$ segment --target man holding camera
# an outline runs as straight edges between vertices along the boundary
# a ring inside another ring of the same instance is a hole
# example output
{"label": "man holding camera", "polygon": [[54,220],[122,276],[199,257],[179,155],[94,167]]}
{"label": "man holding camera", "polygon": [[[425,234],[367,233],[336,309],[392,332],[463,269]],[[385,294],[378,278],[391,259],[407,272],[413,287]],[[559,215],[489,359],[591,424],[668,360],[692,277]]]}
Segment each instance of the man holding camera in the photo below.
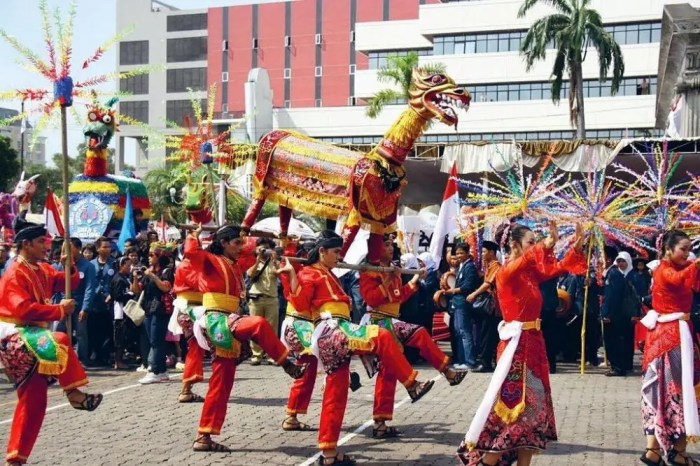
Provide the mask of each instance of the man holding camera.
{"label": "man holding camera", "polygon": [[[278,267],[278,259],[274,250],[275,246],[274,242],[268,238],[259,238],[256,242],[256,263],[246,271],[250,280],[250,287],[248,293],[248,300],[250,315],[263,317],[277,333],[278,330],[279,310],[277,273]],[[251,365],[259,365],[267,356],[257,344],[253,343],[252,347],[253,357],[251,361]]]}

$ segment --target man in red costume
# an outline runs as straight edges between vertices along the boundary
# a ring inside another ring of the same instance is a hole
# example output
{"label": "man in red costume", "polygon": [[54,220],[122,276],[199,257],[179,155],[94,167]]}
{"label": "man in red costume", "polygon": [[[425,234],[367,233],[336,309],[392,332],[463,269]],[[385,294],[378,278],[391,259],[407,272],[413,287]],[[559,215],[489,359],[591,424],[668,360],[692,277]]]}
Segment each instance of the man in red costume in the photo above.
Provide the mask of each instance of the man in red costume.
{"label": "man in red costume", "polygon": [[[421,357],[427,361],[437,370],[443,374],[452,386],[459,385],[466,375],[467,371],[458,371],[449,367],[450,358],[438,348],[425,328],[398,320],[401,304],[410,298],[418,290],[420,275],[416,274],[406,285],[402,284],[400,269],[395,269],[394,273],[365,271],[360,273],[360,292],[368,307],[368,312],[362,320],[363,324],[374,324],[391,332],[399,344],[419,349]],[[398,429],[386,425],[386,421],[392,420],[397,380],[393,372],[383,364],[379,364],[377,381],[375,387],[375,395],[373,417],[375,423],[373,433],[373,438],[387,438],[399,436]],[[392,235],[385,235],[380,257],[380,265],[391,268],[394,248]],[[376,358],[364,358],[370,377],[376,373]]]}
{"label": "man in red costume", "polygon": [[[75,301],[63,299],[59,304],[50,304],[51,295],[65,290],[65,274],[52,269],[44,260],[46,251],[46,230],[44,226],[25,222],[23,218],[17,218],[15,227],[18,257],[0,279],[0,362],[15,385],[18,397],[7,447],[6,465],[13,466],[26,463],[40,432],[47,406],[47,387],[57,379],[72,406],[77,409],[92,411],[98,407],[102,400],[102,394],[89,395],[78,389],[88,383],[86,375],[72,347],[68,334],[48,331],[49,322],[61,320],[75,310]],[[71,285],[72,289],[78,288],[80,279],[76,267],[72,265]]]}
{"label": "man in red costume", "polygon": [[262,347],[264,351],[294,379],[302,378],[307,367],[296,365],[288,358],[288,351],[277,337],[276,333],[263,317],[238,315],[240,301],[245,291],[242,273],[236,261],[243,242],[240,236],[240,226],[226,225],[218,229],[211,244],[206,251],[201,248],[198,238],[201,231],[201,227],[185,240],[185,257],[190,260],[199,291],[203,293],[202,299],[205,312],[194,324],[194,333],[200,345],[213,351],[212,371],[198,431],[198,436],[193,445],[195,451],[228,452],[228,448],[212,440],[210,435],[219,435],[225,419],[229,398],[233,385],[237,365],[251,356],[249,341],[253,341]]}
{"label": "man in red costume", "polygon": [[176,267],[173,291],[176,296],[174,303],[175,311],[170,323],[171,331],[176,334],[184,334],[187,341],[188,348],[183,376],[182,389],[177,400],[182,403],[203,402],[203,398],[192,391],[192,386],[203,380],[203,363],[204,351],[197,342],[193,332],[193,325],[197,318],[195,314],[195,308],[202,305],[203,294],[198,290],[198,284],[196,280],[196,271],[193,270],[191,261],[186,258]]}

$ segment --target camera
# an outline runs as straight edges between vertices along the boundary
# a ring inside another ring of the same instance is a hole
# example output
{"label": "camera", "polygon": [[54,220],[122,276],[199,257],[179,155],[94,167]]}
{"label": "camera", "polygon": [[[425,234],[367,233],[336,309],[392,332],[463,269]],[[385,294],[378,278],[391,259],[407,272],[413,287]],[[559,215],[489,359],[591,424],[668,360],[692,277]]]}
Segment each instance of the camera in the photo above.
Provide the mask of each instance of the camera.
{"label": "camera", "polygon": [[259,256],[264,259],[269,259],[272,255],[272,253],[273,251],[269,249],[261,249],[258,253]]}
{"label": "camera", "polygon": [[146,269],[147,268],[142,266],[140,267],[135,267],[133,271],[134,274],[138,276],[143,276]]}

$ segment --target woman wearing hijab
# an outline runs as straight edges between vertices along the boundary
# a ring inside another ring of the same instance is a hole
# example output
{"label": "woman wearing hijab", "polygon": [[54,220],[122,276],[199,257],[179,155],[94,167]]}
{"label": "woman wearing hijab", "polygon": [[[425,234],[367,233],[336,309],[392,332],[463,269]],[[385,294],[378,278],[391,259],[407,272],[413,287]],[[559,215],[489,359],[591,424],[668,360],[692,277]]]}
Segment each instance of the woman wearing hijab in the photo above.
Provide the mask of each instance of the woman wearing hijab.
{"label": "woman wearing hijab", "polygon": [[433,318],[436,311],[433,297],[440,288],[440,280],[437,265],[429,252],[423,252],[418,257],[419,263],[422,263],[422,267],[426,270],[426,275],[422,282],[420,291],[421,295],[422,308],[422,315],[423,319],[421,323],[428,331],[432,336]]}
{"label": "woman wearing hijab", "polygon": [[604,336],[605,346],[610,366],[610,369],[605,376],[614,377],[626,376],[628,372],[632,370],[634,349],[634,325],[630,318],[636,311],[627,308],[625,294],[630,293],[633,289],[627,278],[633,267],[630,254],[624,251],[617,255],[613,264],[606,275],[604,294],[601,313],[601,318],[604,324]]}

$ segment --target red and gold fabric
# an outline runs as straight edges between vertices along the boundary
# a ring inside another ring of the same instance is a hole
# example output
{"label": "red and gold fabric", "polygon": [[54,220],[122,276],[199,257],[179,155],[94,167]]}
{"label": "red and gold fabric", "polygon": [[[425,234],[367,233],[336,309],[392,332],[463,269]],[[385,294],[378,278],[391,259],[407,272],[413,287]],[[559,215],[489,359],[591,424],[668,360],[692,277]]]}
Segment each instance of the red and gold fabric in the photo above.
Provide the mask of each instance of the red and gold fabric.
{"label": "red and gold fabric", "polygon": [[[7,461],[25,463],[31,452],[38,436],[46,410],[48,385],[57,379],[62,388],[66,391],[86,385],[89,381],[66,334],[47,331],[49,322],[62,319],[66,313],[61,305],[50,304],[50,299],[53,294],[64,290],[65,276],[63,272],[57,272],[46,264],[32,265],[19,256],[0,280],[0,325],[5,336],[0,343],[0,361],[17,389],[18,398],[7,448]],[[80,278],[77,271],[71,277],[71,288],[78,288]]]}

